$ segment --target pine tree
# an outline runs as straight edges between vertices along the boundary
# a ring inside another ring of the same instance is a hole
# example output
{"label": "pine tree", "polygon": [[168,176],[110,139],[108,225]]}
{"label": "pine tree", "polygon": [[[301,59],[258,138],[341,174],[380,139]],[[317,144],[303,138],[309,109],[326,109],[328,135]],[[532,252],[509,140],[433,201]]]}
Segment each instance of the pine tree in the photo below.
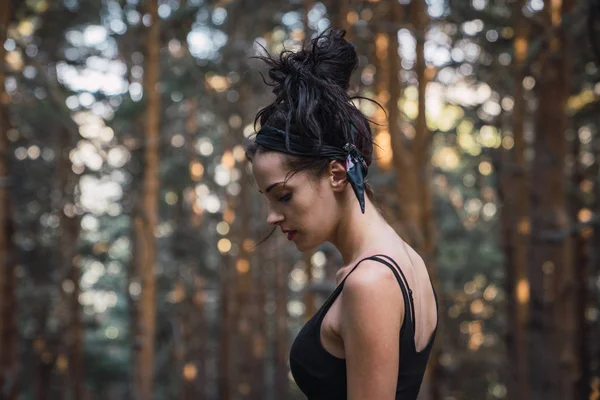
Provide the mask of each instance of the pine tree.
{"label": "pine tree", "polygon": [[[566,201],[565,161],[567,153],[566,135],[567,121],[564,107],[568,94],[566,60],[563,52],[566,44],[558,32],[551,36],[541,52],[538,62],[540,66],[537,81],[538,107],[536,119],[535,155],[532,172],[532,181],[537,182],[532,188],[531,206],[532,228],[531,257],[529,268],[531,299],[530,341],[532,352],[531,365],[537,365],[531,372],[531,399],[573,399],[573,393],[566,386],[566,381],[573,379],[569,370],[563,370],[561,366],[569,366],[573,360],[564,360],[573,344],[562,327],[565,322],[564,306],[568,306],[574,293],[567,287],[573,284],[571,279],[572,263],[570,256],[570,238],[551,233],[567,231],[570,225]],[[568,6],[568,2],[563,3],[563,10],[560,3],[547,1],[541,16],[549,26],[559,27],[562,13]]]}
{"label": "pine tree", "polygon": [[6,51],[3,45],[6,41],[10,20],[12,14],[11,1],[7,0],[0,5],[0,60],[2,67],[0,67],[0,397],[9,400],[16,399],[18,387],[17,382],[17,345],[18,335],[17,330],[16,273],[15,257],[13,243],[14,226],[12,221],[11,194],[10,188],[12,181],[10,171],[10,162],[12,155],[8,139],[9,121],[8,107],[10,99],[5,89],[5,59]]}
{"label": "pine tree", "polygon": [[143,181],[141,200],[143,204],[141,222],[136,224],[135,236],[138,248],[136,253],[139,273],[141,278],[141,292],[139,304],[139,317],[138,328],[141,341],[137,362],[137,369],[138,373],[136,385],[138,393],[140,399],[152,399],[154,388],[154,374],[156,318],[155,268],[156,260],[156,245],[155,232],[158,222],[158,212],[159,178],[158,174],[161,106],[160,95],[158,90],[160,54],[160,21],[158,15],[158,0],[151,0],[147,4],[151,22],[147,32],[144,75],[144,91],[146,99],[146,109],[144,139],[144,158]]}
{"label": "pine tree", "polygon": [[[508,351],[509,363],[515,366],[509,376],[508,389],[514,399],[529,399],[526,325],[527,323],[527,307],[529,300],[529,281],[527,275],[527,253],[530,229],[529,204],[529,169],[525,159],[526,144],[524,135],[526,112],[526,102],[523,84],[525,76],[525,64],[529,42],[527,21],[522,10],[525,5],[522,0],[514,4],[515,22],[515,34],[513,47],[515,60],[514,67],[514,100],[512,124],[512,135],[514,146],[511,152],[512,158],[505,163],[503,172],[507,181],[504,186],[504,201],[503,222],[510,225],[510,235],[506,238],[508,247],[506,252],[507,272],[507,291],[510,322],[508,326]],[[512,185],[517,190],[511,190]]]}

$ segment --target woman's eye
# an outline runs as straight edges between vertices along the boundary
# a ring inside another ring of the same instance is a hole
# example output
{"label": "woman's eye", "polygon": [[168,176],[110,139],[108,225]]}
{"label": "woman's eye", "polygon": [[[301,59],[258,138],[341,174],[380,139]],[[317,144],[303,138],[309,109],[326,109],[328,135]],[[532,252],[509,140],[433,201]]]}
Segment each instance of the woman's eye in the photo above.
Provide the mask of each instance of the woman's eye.
{"label": "woman's eye", "polygon": [[291,198],[292,197],[291,193],[289,193],[279,198],[279,201],[282,202],[288,202]]}

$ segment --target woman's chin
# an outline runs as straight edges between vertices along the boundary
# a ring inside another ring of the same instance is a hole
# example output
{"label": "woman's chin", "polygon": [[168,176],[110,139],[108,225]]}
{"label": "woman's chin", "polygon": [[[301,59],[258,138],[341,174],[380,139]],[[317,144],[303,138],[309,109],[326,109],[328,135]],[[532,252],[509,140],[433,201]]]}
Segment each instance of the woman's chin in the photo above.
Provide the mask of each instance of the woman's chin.
{"label": "woman's chin", "polygon": [[298,251],[303,252],[308,252],[313,250],[318,247],[319,244],[312,243],[303,241],[293,241],[296,246]]}
{"label": "woman's chin", "polygon": [[296,237],[293,241],[298,251],[303,252],[307,251],[306,247],[307,247],[305,242],[301,241],[298,241]]}

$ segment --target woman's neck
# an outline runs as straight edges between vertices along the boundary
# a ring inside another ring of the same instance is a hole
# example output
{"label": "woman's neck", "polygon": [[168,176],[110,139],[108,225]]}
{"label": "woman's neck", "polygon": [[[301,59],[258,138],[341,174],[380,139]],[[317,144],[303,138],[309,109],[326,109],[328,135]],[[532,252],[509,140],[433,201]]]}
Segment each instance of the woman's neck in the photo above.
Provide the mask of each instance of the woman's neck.
{"label": "woman's neck", "polygon": [[373,246],[373,241],[377,241],[378,234],[385,232],[390,227],[369,199],[365,197],[365,214],[362,213],[357,199],[352,192],[352,201],[348,202],[346,211],[347,215],[342,218],[330,241],[338,250],[342,257],[344,265],[348,265],[355,260]]}

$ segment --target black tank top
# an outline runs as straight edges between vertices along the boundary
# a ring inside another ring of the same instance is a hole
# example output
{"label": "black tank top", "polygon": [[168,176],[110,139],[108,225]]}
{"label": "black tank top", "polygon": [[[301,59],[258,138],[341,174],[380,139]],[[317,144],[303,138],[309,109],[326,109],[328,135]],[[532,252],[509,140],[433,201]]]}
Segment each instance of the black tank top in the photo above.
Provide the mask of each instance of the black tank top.
{"label": "black tank top", "polygon": [[[343,289],[344,283],[347,278],[358,266],[361,262],[368,259],[377,261],[386,265],[392,270],[401,287],[405,305],[409,305],[409,311],[404,319],[399,336],[401,356],[396,391],[396,399],[409,400],[416,400],[417,398],[437,329],[437,325],[427,346],[422,351],[417,352],[414,342],[415,330],[415,316],[412,292],[404,275],[393,259],[385,255],[376,255],[361,260],[355,265],[311,319],[302,328],[291,347],[290,362],[291,371],[296,383],[309,400],[345,400],[347,396],[346,361],[334,356],[324,349],[320,341],[320,329],[324,316]],[[397,269],[384,259],[391,261]],[[437,310],[437,296],[434,291]]]}

